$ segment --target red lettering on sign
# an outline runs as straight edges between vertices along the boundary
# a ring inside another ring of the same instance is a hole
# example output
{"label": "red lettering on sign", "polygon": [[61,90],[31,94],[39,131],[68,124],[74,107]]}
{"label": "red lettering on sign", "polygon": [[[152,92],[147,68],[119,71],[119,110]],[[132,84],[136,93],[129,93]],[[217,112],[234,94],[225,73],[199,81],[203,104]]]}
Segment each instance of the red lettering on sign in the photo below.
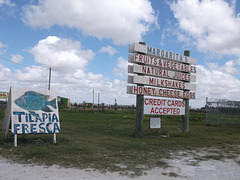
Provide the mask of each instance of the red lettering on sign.
{"label": "red lettering on sign", "polygon": [[178,108],[168,108],[156,107],[152,107],[150,113],[151,114],[158,114],[167,115],[169,114],[176,115],[180,114],[180,109]]}

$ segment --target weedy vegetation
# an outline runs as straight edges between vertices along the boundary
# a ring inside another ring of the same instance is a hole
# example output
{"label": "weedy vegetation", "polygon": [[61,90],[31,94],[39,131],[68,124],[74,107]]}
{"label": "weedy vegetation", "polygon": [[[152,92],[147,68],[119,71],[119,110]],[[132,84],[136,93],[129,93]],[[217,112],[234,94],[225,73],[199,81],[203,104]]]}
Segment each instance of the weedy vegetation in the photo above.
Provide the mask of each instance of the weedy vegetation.
{"label": "weedy vegetation", "polygon": [[[220,150],[212,154],[200,158],[205,161],[208,158],[219,159],[227,157],[234,157],[239,154],[238,148],[240,141],[240,129],[237,127],[215,127],[205,126],[205,114],[197,112],[190,112],[190,132],[187,134],[183,134],[181,129],[182,125],[182,116],[161,116],[162,120],[162,130],[149,130],[149,116],[144,116],[144,137],[140,139],[134,137],[135,123],[135,111],[102,111],[80,110],[60,110],[60,117],[61,133],[57,135],[57,143],[53,145],[52,134],[40,134],[18,135],[18,147],[13,147],[13,135],[10,133],[5,141],[4,137],[5,131],[0,131],[0,152],[1,156],[14,160],[21,163],[33,163],[48,166],[55,164],[65,167],[73,167],[83,169],[96,169],[102,172],[110,171],[115,172],[132,177],[142,175],[151,168],[160,167],[164,168],[169,166],[164,159],[171,158],[171,155],[178,151],[198,150],[202,148],[206,148]],[[5,108],[0,108],[0,129],[2,126]],[[231,155],[225,156],[229,151]]]}

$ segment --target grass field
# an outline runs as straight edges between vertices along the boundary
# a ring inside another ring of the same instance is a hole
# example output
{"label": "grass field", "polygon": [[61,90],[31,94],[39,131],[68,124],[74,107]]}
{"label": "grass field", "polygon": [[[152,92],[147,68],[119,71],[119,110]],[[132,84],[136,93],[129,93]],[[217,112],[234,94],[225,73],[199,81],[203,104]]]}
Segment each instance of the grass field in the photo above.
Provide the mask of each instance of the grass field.
{"label": "grass field", "polygon": [[[212,148],[219,149],[223,152],[234,152],[230,154],[239,154],[239,150],[234,146],[240,144],[240,129],[237,127],[213,127],[205,126],[205,114],[201,113],[190,113],[190,133],[186,134],[182,134],[181,125],[181,116],[162,116],[162,125],[163,129],[160,131],[151,131],[148,129],[149,125],[148,116],[144,117],[144,137],[140,139],[134,138],[135,120],[135,112],[131,111],[94,111],[60,110],[61,133],[57,135],[57,144],[52,144],[52,135],[48,134],[42,135],[18,135],[18,148],[13,148],[13,134],[9,135],[7,140],[4,140],[4,131],[0,131],[0,153],[2,156],[26,163],[34,163],[48,165],[56,164],[67,167],[75,167],[83,169],[88,168],[93,168],[102,171],[116,171],[126,175],[134,176],[141,175],[146,170],[155,167],[164,167],[168,166],[163,160],[163,158],[170,158],[170,154],[180,150],[189,150],[203,148]],[[4,113],[4,109],[0,109],[0,127],[2,127]],[[218,158],[221,158],[221,153]]]}

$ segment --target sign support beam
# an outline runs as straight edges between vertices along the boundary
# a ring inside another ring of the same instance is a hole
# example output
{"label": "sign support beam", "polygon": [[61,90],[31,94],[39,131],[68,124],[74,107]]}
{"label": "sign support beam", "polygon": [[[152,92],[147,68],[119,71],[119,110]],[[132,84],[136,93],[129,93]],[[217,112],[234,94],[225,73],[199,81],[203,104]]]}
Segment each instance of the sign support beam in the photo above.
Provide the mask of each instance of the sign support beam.
{"label": "sign support beam", "polygon": [[[136,98],[136,117],[135,132],[135,136],[136,138],[140,138],[143,137],[143,124],[144,108],[144,95],[140,95],[138,94]],[[146,43],[144,42],[139,42],[139,44],[146,45]],[[143,85],[138,85],[141,86],[145,86]]]}
{"label": "sign support beam", "polygon": [[53,143],[56,144],[56,133],[54,133],[53,136]]}
{"label": "sign support beam", "polygon": [[135,137],[138,138],[144,137],[143,136],[143,118],[144,114],[143,116],[144,108],[144,95],[137,95],[136,100],[136,118],[135,133]]}
{"label": "sign support beam", "polygon": [[17,147],[17,134],[14,134],[14,147]]}
{"label": "sign support beam", "polygon": [[[185,103],[185,115],[183,116],[182,125],[182,132],[185,133],[189,133],[189,99],[184,99]],[[189,50],[185,50],[184,53],[184,55],[190,57],[190,52]]]}

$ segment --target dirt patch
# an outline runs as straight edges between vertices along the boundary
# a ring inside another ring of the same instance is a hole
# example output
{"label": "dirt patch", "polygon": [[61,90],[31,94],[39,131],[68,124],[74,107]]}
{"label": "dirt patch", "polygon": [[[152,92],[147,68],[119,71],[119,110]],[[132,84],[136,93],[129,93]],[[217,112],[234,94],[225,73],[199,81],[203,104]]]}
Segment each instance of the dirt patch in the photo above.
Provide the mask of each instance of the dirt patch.
{"label": "dirt patch", "polygon": [[[0,157],[0,179],[10,180],[15,179],[23,179],[27,180],[34,179],[38,180],[42,179],[61,180],[75,180],[79,179],[96,180],[94,179],[103,180],[108,180],[112,179],[117,180],[125,180],[129,179],[133,180],[136,179],[140,180],[149,179],[153,180],[158,179],[164,179],[168,180],[172,179],[176,180],[185,179],[193,180],[204,179],[211,180],[218,179],[224,179],[235,180],[239,179],[240,175],[240,154],[231,154],[227,153],[225,156],[216,149],[202,149],[200,150],[196,150],[180,151],[176,153],[172,154],[170,159],[164,159],[164,162],[170,166],[163,168],[156,168],[146,171],[143,176],[133,178],[118,173],[110,172],[101,173],[100,171],[89,169],[82,170],[74,168],[62,168],[56,165],[52,166],[44,166],[32,164],[24,164],[16,163],[10,160]],[[120,164],[119,166],[125,166]]]}

